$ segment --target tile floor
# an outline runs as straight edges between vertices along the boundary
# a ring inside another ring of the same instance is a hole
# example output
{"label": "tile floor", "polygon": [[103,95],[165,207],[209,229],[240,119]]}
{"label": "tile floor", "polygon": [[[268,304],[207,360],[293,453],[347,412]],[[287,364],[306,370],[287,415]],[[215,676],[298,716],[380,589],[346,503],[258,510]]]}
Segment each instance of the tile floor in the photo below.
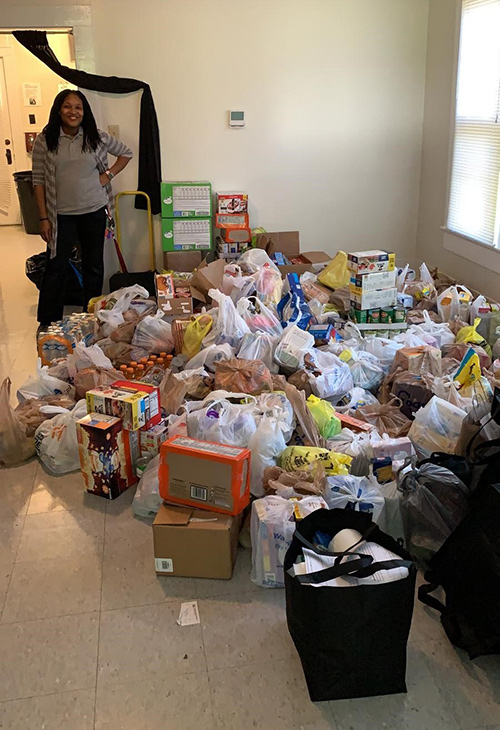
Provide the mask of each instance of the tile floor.
{"label": "tile floor", "polygon": [[[35,460],[17,468],[0,471],[0,728],[12,730],[250,730],[256,728],[319,730],[452,730],[500,729],[500,657],[484,657],[472,662],[449,644],[435,615],[417,603],[408,654],[408,694],[348,701],[314,704],[309,701],[300,666],[286,628],[283,591],[260,590],[249,581],[250,553],[240,548],[235,574],[230,582],[156,577],[153,571],[150,525],[134,518],[130,508],[131,492],[112,504],[84,496],[78,472],[58,479],[48,475]],[[16,388],[35,366],[36,291],[24,276],[24,258],[42,248],[40,241],[13,228],[0,228],[0,376],[11,375]],[[201,625],[182,628],[176,625],[180,601],[195,598],[199,601]]]}

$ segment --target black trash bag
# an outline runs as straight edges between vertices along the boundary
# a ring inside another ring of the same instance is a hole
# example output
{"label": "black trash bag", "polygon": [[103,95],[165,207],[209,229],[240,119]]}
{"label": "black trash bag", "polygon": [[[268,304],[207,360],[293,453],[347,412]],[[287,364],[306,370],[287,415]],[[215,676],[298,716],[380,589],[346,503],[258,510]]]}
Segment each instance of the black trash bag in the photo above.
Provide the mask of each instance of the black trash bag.
{"label": "black trash bag", "polygon": [[[444,543],[440,550],[435,554],[425,575],[428,584],[419,587],[418,596],[421,602],[440,611],[442,624],[447,635],[452,644],[467,651],[471,659],[483,655],[500,653],[500,484],[490,484],[484,483],[476,490],[471,498],[470,512]],[[446,593],[445,605],[430,594],[441,585]]]}
{"label": "black trash bag", "polygon": [[[298,522],[292,543],[286,554],[284,563],[285,573],[286,609],[288,628],[301,660],[311,700],[322,701],[406,692],[406,651],[414,604],[416,569],[408,554],[395,540],[381,531],[366,513],[338,509],[330,510],[320,509]],[[332,537],[344,528],[354,529],[368,539],[398,555],[400,559],[383,563],[370,563],[371,557],[364,555],[314,574],[291,576],[288,572],[302,552],[304,544],[309,548],[318,530]],[[356,577],[366,577],[380,570],[400,566],[408,567],[408,577],[394,582],[347,587],[311,586],[304,581],[323,582],[347,571]]]}
{"label": "black trash bag", "polygon": [[423,462],[414,467],[410,466],[401,471],[398,477],[398,489],[401,493],[400,507],[405,536],[405,545],[420,569],[426,570],[432,557],[440,548],[449,536],[465,517],[469,508],[470,490],[452,471],[436,464]]}
{"label": "black trash bag", "polygon": [[[66,305],[83,306],[83,282],[81,270],[81,259],[77,248],[75,247],[72,252],[68,266],[68,273],[66,281],[65,296],[64,302]],[[47,254],[45,251],[27,258],[25,266],[25,271],[27,278],[35,284],[38,290],[40,290],[46,266]]]}

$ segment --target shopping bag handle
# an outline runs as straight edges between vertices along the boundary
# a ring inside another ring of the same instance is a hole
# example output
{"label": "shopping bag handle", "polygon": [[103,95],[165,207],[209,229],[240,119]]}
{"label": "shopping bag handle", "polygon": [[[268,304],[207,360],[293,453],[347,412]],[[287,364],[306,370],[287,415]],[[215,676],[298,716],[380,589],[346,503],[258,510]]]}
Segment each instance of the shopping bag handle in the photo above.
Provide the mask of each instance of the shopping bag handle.
{"label": "shopping bag handle", "polygon": [[[319,556],[329,556],[337,558],[333,566],[308,574],[300,574],[293,576],[302,584],[321,583],[345,575],[358,578],[368,577],[381,570],[388,570],[399,567],[411,567],[412,561],[401,559],[393,559],[374,563],[372,556],[351,551],[363,541],[367,539],[377,526],[373,522],[367,529],[362,537],[346,551],[336,552],[318,548],[308,540],[297,530],[294,535],[303,545]],[[341,563],[343,558],[352,555],[355,559]]]}
{"label": "shopping bag handle", "polygon": [[429,594],[433,592],[439,587],[439,583],[429,583],[420,585],[418,589],[418,598],[420,602],[428,606],[437,610],[442,614],[446,611],[445,605],[436,598]]}
{"label": "shopping bag handle", "polygon": [[310,574],[301,574],[294,576],[301,584],[322,583],[344,575],[357,578],[366,578],[382,570],[389,570],[400,567],[404,567],[408,568],[412,565],[412,561],[400,559],[394,559],[385,561],[373,562],[372,556],[358,554],[360,559],[357,559],[338,564]]}

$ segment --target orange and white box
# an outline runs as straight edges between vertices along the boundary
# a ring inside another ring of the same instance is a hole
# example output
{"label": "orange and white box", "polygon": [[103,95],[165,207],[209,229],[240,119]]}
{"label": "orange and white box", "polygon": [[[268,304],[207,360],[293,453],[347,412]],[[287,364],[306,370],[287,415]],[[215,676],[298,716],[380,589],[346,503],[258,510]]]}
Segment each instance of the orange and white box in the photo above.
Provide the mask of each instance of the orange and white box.
{"label": "orange and white box", "polygon": [[160,468],[160,494],[163,499],[171,503],[186,505],[231,515],[238,515],[249,504],[250,494],[250,451],[245,448],[198,440],[176,434],[161,445]]}

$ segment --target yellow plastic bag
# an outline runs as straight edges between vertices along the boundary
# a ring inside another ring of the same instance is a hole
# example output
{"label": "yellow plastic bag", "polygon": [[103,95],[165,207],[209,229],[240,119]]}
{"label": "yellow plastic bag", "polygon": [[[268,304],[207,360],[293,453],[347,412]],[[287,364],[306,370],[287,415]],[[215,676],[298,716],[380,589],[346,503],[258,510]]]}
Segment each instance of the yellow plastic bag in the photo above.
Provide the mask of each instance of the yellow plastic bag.
{"label": "yellow plastic bag", "polygon": [[318,281],[333,290],[348,286],[350,277],[347,265],[347,254],[342,251],[338,251],[336,255],[333,259],[318,275]]}
{"label": "yellow plastic bag", "polygon": [[192,317],[186,328],[181,353],[190,359],[200,351],[203,339],[211,330],[213,322],[212,318],[208,315],[199,315],[201,316]]}
{"label": "yellow plastic bag", "polygon": [[456,336],[455,342],[457,343],[476,344],[481,346],[491,358],[492,351],[488,342],[477,332],[477,328],[481,322],[481,318],[476,318],[473,325],[464,327],[459,330]]}
{"label": "yellow plastic bag", "polygon": [[330,403],[311,394],[306,401],[308,408],[312,415],[321,435],[326,439],[331,438],[339,433],[342,427],[340,420],[336,417],[334,408]]}
{"label": "yellow plastic bag", "polygon": [[459,385],[458,390],[466,390],[472,386],[474,382],[481,380],[481,370],[479,356],[472,348],[469,348],[460,365],[459,368],[455,374],[454,379]]}
{"label": "yellow plastic bag", "polygon": [[302,471],[306,469],[307,465],[318,462],[322,465],[327,475],[345,475],[349,473],[349,468],[353,458],[343,453],[337,453],[324,448],[304,446],[288,446],[282,453],[280,457],[280,467],[286,471]]}

